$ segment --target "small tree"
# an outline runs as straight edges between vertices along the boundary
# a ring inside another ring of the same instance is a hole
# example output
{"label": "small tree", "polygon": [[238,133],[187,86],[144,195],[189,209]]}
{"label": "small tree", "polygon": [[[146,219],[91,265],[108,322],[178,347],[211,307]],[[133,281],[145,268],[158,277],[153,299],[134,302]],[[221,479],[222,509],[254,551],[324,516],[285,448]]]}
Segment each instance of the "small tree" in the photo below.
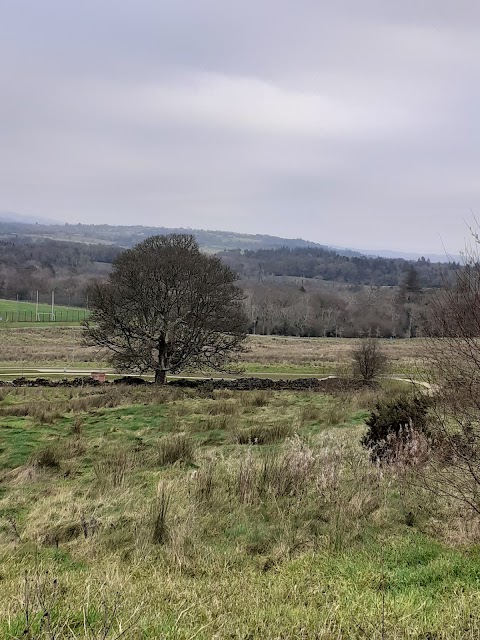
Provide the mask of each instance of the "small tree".
{"label": "small tree", "polygon": [[[480,515],[480,256],[475,248],[466,255],[465,264],[456,268],[451,280],[445,282],[445,286],[432,301],[430,311],[429,333],[425,343],[425,364],[432,390],[434,423],[437,446],[424,479],[425,485],[438,494],[459,500]],[[480,241],[475,234],[476,243]]]}
{"label": "small tree", "polygon": [[113,262],[113,270],[107,282],[96,282],[89,288],[89,302],[92,312],[86,324],[85,343],[106,348],[110,353],[110,360],[117,369],[143,373],[153,371],[156,383],[165,384],[167,374],[194,368],[225,370],[232,356],[242,350],[242,343],[246,335],[247,319],[244,312],[243,301],[244,293],[235,285],[236,274],[216,257],[201,253],[193,235],[154,236],[124,252]]}
{"label": "small tree", "polygon": [[386,371],[387,365],[387,358],[385,352],[381,349],[378,338],[369,337],[360,339],[352,352],[353,366],[353,372],[354,376],[361,379],[364,383],[369,384],[373,382],[379,375]]}
{"label": "small tree", "polygon": [[414,266],[411,264],[405,273],[399,288],[399,293],[402,300],[408,302],[416,301],[422,290],[418,273]]}

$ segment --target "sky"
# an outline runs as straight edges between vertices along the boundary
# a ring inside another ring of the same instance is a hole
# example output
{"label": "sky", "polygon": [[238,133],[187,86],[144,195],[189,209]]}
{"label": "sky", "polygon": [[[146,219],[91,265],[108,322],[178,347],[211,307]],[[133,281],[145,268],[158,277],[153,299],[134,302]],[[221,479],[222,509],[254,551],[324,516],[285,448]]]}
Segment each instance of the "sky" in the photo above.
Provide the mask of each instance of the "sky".
{"label": "sky", "polygon": [[476,0],[335,0],[241,0],[0,0],[0,210],[69,222],[151,225],[214,229],[297,237],[336,246],[438,253],[460,251],[480,210],[480,2]]}

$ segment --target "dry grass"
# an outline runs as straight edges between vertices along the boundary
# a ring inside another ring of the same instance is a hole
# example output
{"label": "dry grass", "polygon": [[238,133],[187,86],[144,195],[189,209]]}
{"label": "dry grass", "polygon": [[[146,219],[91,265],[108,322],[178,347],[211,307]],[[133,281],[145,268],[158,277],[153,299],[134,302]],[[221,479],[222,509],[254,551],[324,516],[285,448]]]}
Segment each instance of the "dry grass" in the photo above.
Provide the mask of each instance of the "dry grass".
{"label": "dry grass", "polygon": [[45,365],[61,365],[65,364],[72,365],[95,362],[104,362],[97,349],[81,346],[82,327],[61,327],[51,326],[39,328],[0,328],[2,343],[2,361],[6,363],[12,362],[19,363],[28,363],[28,367],[38,363]]}
{"label": "dry grass", "polygon": [[134,451],[124,448],[118,448],[108,451],[102,451],[101,455],[93,462],[93,468],[97,482],[102,489],[109,488],[118,488],[124,485],[127,473],[133,469],[137,463],[137,455]]}
{"label": "dry grass", "polygon": [[[81,366],[98,367],[107,365],[105,355],[90,347],[83,347],[81,341],[82,327],[59,327],[51,326],[39,328],[20,328],[2,329],[2,360],[5,365],[12,363],[27,367],[40,366],[76,367]],[[261,370],[262,364],[269,371],[287,372],[298,367],[300,372],[308,370],[320,372],[337,373],[347,369],[351,361],[351,350],[354,341],[348,339],[322,338],[297,338],[270,336],[247,336],[247,351],[242,358],[245,363],[256,363],[252,371]],[[410,340],[382,340],[382,346],[394,371],[399,372],[415,373],[424,342],[421,338]],[[229,398],[228,392],[219,392],[218,397]]]}
{"label": "dry grass", "polygon": [[195,445],[193,439],[188,434],[182,433],[165,436],[160,439],[157,446],[157,462],[159,466],[170,465],[180,462],[189,464],[193,462],[195,455]]}
{"label": "dry grass", "polygon": [[216,400],[211,403],[208,410],[208,413],[213,416],[219,416],[217,415],[228,416],[233,416],[239,414],[239,404],[234,400]]}
{"label": "dry grass", "polygon": [[242,408],[258,408],[267,406],[272,401],[273,397],[273,393],[270,391],[261,390],[259,391],[249,392],[245,392],[241,393],[240,398],[240,403]]}
{"label": "dry grass", "polygon": [[[28,605],[30,638],[48,637],[38,625],[48,610],[57,638],[135,638],[285,638],[381,638],[382,612],[386,639],[429,638],[448,640],[478,637],[480,608],[478,581],[480,566],[475,555],[456,550],[454,545],[471,543],[480,530],[478,523],[408,484],[408,470],[377,469],[359,443],[364,428],[351,417],[373,399],[371,393],[328,396],[312,393],[274,393],[248,399],[248,392],[213,393],[214,399],[189,392],[171,394],[162,390],[160,403],[155,388],[124,389],[118,406],[92,404],[52,425],[33,429],[30,415],[8,418],[18,429],[19,447],[25,434],[35,435],[39,457],[51,446],[55,465],[23,465],[0,474],[0,637],[26,637],[25,601]],[[300,435],[290,436],[288,430],[265,447],[232,444],[230,434],[259,424],[265,428],[294,427]],[[67,404],[67,399],[86,399],[86,390],[32,390],[4,397],[7,402],[24,405],[41,400]],[[188,433],[171,434],[171,414],[179,409]],[[213,403],[237,404],[239,413],[210,414]],[[205,424],[225,438],[209,445]],[[75,462],[75,473],[64,473]],[[331,426],[339,417],[341,428]],[[93,398],[104,393],[95,388]],[[448,548],[439,543],[448,538]]]}
{"label": "dry grass", "polygon": [[[351,351],[355,341],[350,339],[334,338],[297,338],[274,336],[249,336],[248,343],[248,351],[243,357],[244,362],[252,362],[270,366],[278,365],[278,370],[283,371],[282,364],[291,367],[295,365],[314,370],[317,368],[332,372],[338,372],[349,367],[351,360]],[[419,354],[424,343],[423,339],[413,339],[409,340],[381,340],[381,344],[393,371],[402,372],[415,372],[418,366]]]}
{"label": "dry grass", "polygon": [[171,490],[162,483],[159,486],[157,492],[157,496],[154,501],[151,512],[152,528],[152,542],[156,544],[164,544],[169,539],[169,528],[167,519],[169,514],[171,499]]}
{"label": "dry grass", "polygon": [[232,441],[237,444],[266,445],[277,443],[292,435],[294,431],[293,425],[288,421],[278,421],[272,424],[255,424],[245,428],[238,429],[234,429],[232,433]]}

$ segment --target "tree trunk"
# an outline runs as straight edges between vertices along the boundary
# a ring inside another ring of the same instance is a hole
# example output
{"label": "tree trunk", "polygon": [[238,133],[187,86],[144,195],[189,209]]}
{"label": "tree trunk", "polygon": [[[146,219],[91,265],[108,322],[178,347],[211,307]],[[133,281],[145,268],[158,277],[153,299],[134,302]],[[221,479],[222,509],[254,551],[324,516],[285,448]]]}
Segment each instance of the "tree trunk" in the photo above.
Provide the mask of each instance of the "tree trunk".
{"label": "tree trunk", "polygon": [[168,357],[167,353],[168,349],[166,340],[163,332],[159,337],[157,342],[158,356],[158,360],[157,367],[155,371],[155,384],[162,385],[166,383],[166,374],[168,367],[167,360],[168,362]]}
{"label": "tree trunk", "polygon": [[166,383],[166,370],[161,369],[157,369],[155,372],[155,384],[157,384],[162,385]]}

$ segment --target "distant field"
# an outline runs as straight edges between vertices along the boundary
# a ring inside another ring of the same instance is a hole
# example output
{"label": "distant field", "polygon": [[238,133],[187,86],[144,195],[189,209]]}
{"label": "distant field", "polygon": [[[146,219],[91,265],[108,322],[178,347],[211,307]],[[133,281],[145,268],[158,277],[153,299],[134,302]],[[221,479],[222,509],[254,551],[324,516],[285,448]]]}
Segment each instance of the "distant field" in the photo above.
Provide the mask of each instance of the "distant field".
{"label": "distant field", "polygon": [[[245,374],[256,375],[264,374],[274,377],[294,375],[313,375],[320,376],[346,373],[351,361],[351,352],[356,343],[355,339],[313,338],[296,338],[272,336],[248,336],[246,343],[247,350],[243,355],[241,364]],[[20,370],[31,367],[39,367],[98,368],[108,366],[105,356],[98,349],[81,345],[82,328],[78,326],[61,326],[57,323],[31,325],[27,323],[21,323],[15,326],[8,323],[0,323],[0,337],[2,346],[0,352],[0,367],[16,368]],[[420,338],[410,340],[382,340],[381,344],[387,354],[390,364],[390,373],[397,375],[405,375],[420,379],[422,370],[421,354],[424,343]]]}
{"label": "distant field", "polygon": [[0,322],[20,323],[25,322],[50,322],[54,321],[61,322],[78,322],[85,319],[88,313],[86,309],[76,307],[62,306],[54,305],[54,318],[52,318],[52,309],[51,304],[41,303],[37,306],[40,319],[37,319],[37,310],[36,303],[29,302],[0,299]]}
{"label": "distant field", "polygon": [[[322,374],[342,374],[351,362],[351,352],[357,340],[349,338],[302,338],[278,336],[249,336],[247,341],[248,351],[243,357],[247,370],[251,372],[270,371],[289,373]],[[425,343],[421,338],[408,340],[404,339],[391,340],[387,339],[381,339],[380,344],[387,356],[392,373],[409,375],[418,373],[423,367],[422,359]]]}

